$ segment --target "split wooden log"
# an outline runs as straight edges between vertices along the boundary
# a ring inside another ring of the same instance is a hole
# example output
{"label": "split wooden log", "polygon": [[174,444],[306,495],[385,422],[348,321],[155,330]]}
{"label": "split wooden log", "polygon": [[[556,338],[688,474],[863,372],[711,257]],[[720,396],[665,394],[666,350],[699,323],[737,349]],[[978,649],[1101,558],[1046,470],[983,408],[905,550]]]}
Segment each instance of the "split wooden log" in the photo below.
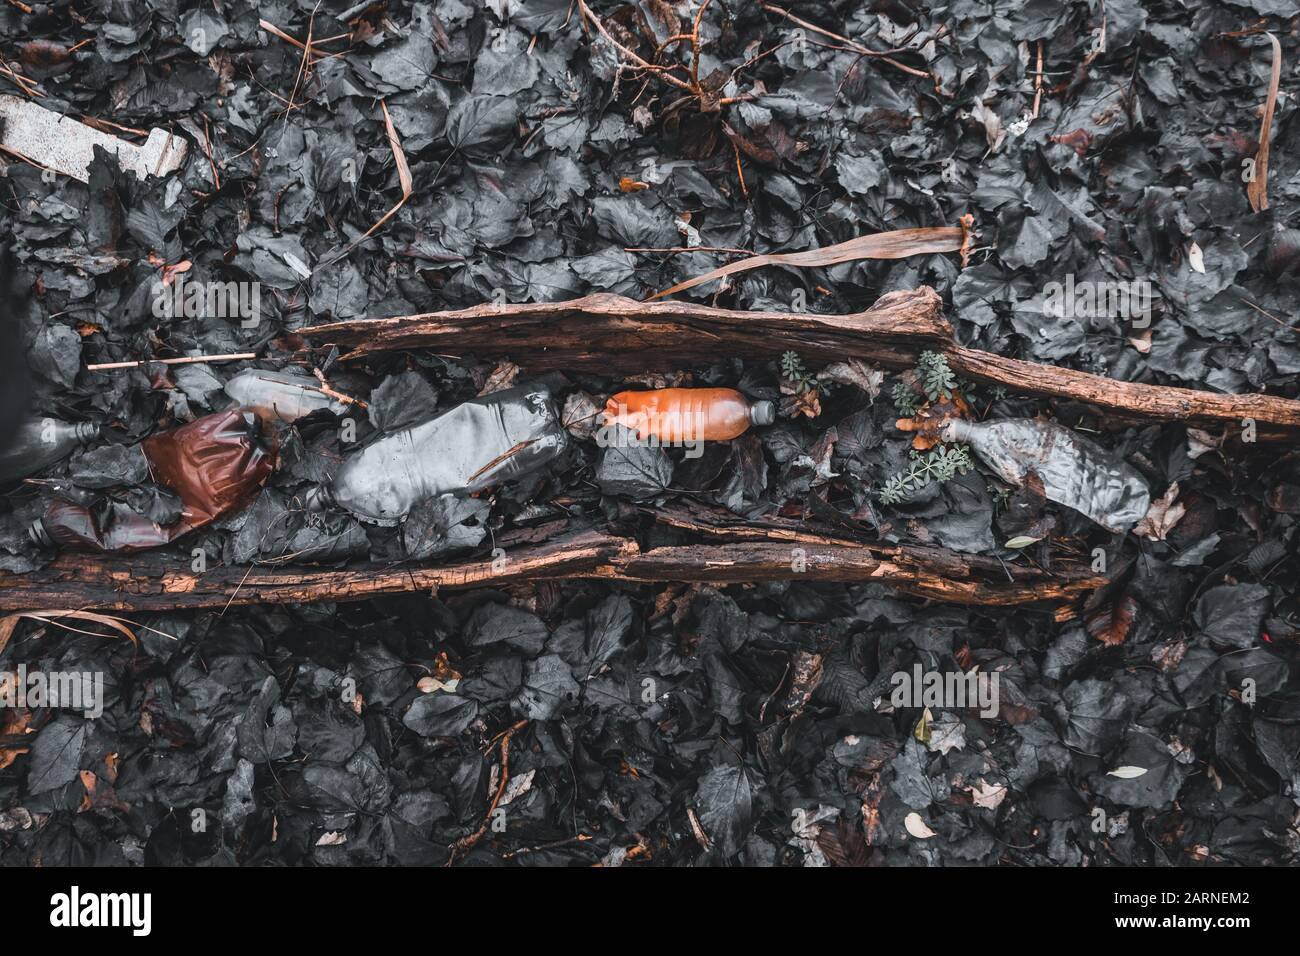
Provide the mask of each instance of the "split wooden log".
{"label": "split wooden log", "polygon": [[790,541],[754,540],[725,544],[693,544],[642,551],[634,541],[594,531],[584,531],[509,551],[506,561],[478,560],[437,567],[423,565],[375,566],[337,570],[297,567],[213,568],[201,574],[186,572],[157,554],[107,560],[101,556],[65,555],[46,568],[23,575],[0,574],[0,611],[70,609],[149,611],[214,608],[239,605],[361,600],[387,594],[505,585],[531,580],[587,578],[633,582],[710,582],[718,584],[786,580],[880,583],[913,595],[961,604],[1006,605],[1045,601],[1062,602],[1107,583],[1105,579],[1074,569],[1032,581],[1005,574],[989,575],[957,554],[870,548],[831,539],[800,542],[801,554],[793,555]]}
{"label": "split wooden log", "polygon": [[942,300],[931,287],[886,294],[868,311],[846,315],[736,311],[677,301],[641,302],[604,293],[558,303],[489,305],[396,318],[350,321],[305,328],[300,333],[319,345],[339,345],[352,361],[395,350],[427,349],[444,354],[474,354],[486,357],[508,357],[531,371],[572,370],[634,373],[679,368],[732,356],[767,359],[793,349],[812,365],[853,358],[892,368],[911,367],[922,350],[942,351],[956,373],[977,382],[1004,386],[1013,393],[1077,400],[1127,420],[1183,421],[1205,427],[1238,426],[1246,419],[1254,420],[1259,438],[1295,438],[1300,429],[1300,401],[1262,394],[1227,394],[1117,380],[959,346],[942,312]]}

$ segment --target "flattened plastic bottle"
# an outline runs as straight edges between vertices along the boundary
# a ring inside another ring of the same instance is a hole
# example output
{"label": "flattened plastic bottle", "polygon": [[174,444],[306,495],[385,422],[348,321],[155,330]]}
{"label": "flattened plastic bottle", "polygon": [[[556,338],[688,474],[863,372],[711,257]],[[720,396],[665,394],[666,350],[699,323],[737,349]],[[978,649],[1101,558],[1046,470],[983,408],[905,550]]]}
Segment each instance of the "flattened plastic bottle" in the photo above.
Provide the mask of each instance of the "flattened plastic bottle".
{"label": "flattened plastic bottle", "polygon": [[468,401],[428,421],[385,435],[346,459],[329,484],[308,497],[308,507],[338,506],[371,523],[389,526],[403,519],[417,502],[445,494],[463,494],[478,491],[537,471],[556,459],[567,446],[568,435],[561,426],[547,388],[521,386]]}
{"label": "flattened plastic bottle", "polygon": [[1150,502],[1150,490],[1140,475],[1122,459],[1065,427],[1032,419],[1015,419],[978,423],[953,418],[943,427],[943,441],[967,443],[987,466],[1006,482],[1020,487],[1031,470],[1041,477],[1047,499],[1074,509],[1110,531],[1121,532],[1146,515]]}
{"label": "flattened plastic bottle", "polygon": [[70,424],[51,418],[30,420],[20,427],[13,445],[0,454],[0,482],[15,481],[37,473],[65,457],[78,447],[87,445],[99,436],[99,427],[89,423]]}
{"label": "flattened plastic bottle", "polygon": [[619,392],[608,399],[604,415],[605,426],[621,425],[636,432],[638,439],[656,438],[661,444],[674,445],[692,441],[723,441],[737,438],[753,425],[771,425],[775,419],[775,405],[769,401],[752,402],[740,392],[730,388],[666,388],[656,390]]}
{"label": "flattened plastic bottle", "polygon": [[265,423],[292,422],[321,409],[327,409],[337,415],[344,414],[347,406],[323,393],[317,380],[304,374],[292,371],[269,371],[249,369],[239,373],[227,382],[224,389],[240,406],[251,409]]}
{"label": "flattened plastic bottle", "polygon": [[182,517],[173,525],[163,527],[121,504],[106,500],[89,507],[56,498],[32,527],[31,536],[40,544],[94,552],[133,552],[164,545],[249,501],[273,470],[274,456],[259,443],[257,418],[245,409],[230,409],[152,436],[139,445],[155,481],[177,493],[183,505]]}

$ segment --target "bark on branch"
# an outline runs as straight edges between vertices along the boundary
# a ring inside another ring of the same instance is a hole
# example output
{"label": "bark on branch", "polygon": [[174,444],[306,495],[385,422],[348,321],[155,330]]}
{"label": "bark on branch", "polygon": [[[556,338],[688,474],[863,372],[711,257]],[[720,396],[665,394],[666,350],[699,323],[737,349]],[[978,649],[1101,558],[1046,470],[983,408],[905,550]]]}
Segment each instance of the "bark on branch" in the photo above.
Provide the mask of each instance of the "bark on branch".
{"label": "bark on branch", "polygon": [[999,605],[1068,600],[1107,581],[1078,569],[1067,569],[1054,577],[1013,575],[998,567],[996,574],[962,556],[936,549],[879,548],[813,535],[800,542],[802,566],[792,560],[792,540],[747,540],[726,544],[693,544],[642,551],[634,541],[594,531],[583,531],[511,550],[505,563],[477,560],[443,566],[376,566],[338,570],[298,567],[215,568],[198,575],[156,553],[121,559],[65,555],[45,569],[22,575],[0,574],[0,611],[72,608],[127,611],[215,608],[237,605],[361,600],[386,594],[504,585],[529,580],[591,578],[635,582],[704,582],[727,583],[798,579],[815,581],[876,582],[927,598],[967,604]]}
{"label": "bark on branch", "polygon": [[1262,394],[1236,395],[1121,381],[1059,367],[1010,358],[958,345],[935,290],[924,287],[885,295],[868,311],[846,315],[734,311],[678,301],[642,302],[602,293],[566,302],[477,307],[396,318],[342,322],[303,329],[301,333],[318,345],[339,345],[354,360],[393,350],[426,348],[442,353],[509,357],[534,372],[557,369],[638,372],[676,368],[724,357],[772,358],[791,348],[814,364],[854,357],[894,369],[913,365],[919,352],[928,349],[946,353],[953,369],[969,380],[1008,387],[1013,393],[1077,400],[1126,418],[1183,421],[1203,426],[1238,425],[1246,417],[1255,420],[1260,438],[1293,438],[1300,429],[1300,401]]}

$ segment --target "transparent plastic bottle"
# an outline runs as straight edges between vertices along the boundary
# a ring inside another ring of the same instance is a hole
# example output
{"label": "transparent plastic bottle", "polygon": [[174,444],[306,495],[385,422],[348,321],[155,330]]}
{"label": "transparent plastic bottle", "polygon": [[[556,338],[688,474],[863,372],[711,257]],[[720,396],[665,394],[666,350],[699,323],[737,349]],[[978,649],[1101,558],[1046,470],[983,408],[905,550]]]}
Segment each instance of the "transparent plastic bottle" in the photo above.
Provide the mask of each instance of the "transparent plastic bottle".
{"label": "transparent plastic bottle", "polygon": [[248,502],[273,470],[274,456],[259,442],[257,418],[247,410],[233,408],[151,436],[138,446],[156,483],[175,491],[183,504],[182,516],[176,523],[165,527],[109,498],[88,507],[58,498],[50,503],[43,516],[34,523],[29,534],[38,544],[95,552],[133,552],[163,545]]}
{"label": "transparent plastic bottle", "polygon": [[1031,471],[1037,473],[1042,480],[1047,499],[1072,508],[1108,530],[1121,532],[1146,515],[1150,502],[1150,490],[1138,472],[1114,454],[1061,425],[1030,419],[1014,419],[979,423],[954,418],[945,424],[941,435],[945,442],[965,442],[999,478],[1019,487]]}
{"label": "transparent plastic bottle", "polygon": [[227,382],[223,390],[241,406],[249,408],[265,423],[292,422],[321,409],[327,409],[339,416],[347,410],[343,403],[331,398],[322,391],[316,379],[294,371],[271,371],[249,369],[239,373]]}
{"label": "transparent plastic bottle", "polygon": [[32,419],[20,427],[12,446],[0,453],[0,482],[13,481],[33,475],[65,457],[78,447],[87,445],[99,436],[99,427],[89,423],[68,423],[51,418]]}
{"label": "transparent plastic bottle", "polygon": [[423,423],[387,434],[345,459],[329,485],[321,487],[306,500],[310,509],[334,504],[373,524],[392,525],[403,519],[417,502],[445,494],[466,494],[529,474],[551,463],[567,446],[568,435],[561,426],[547,388],[520,386],[469,401]]}
{"label": "transparent plastic bottle", "polygon": [[656,390],[619,392],[608,399],[604,414],[605,426],[621,425],[636,432],[638,439],[656,438],[661,444],[674,445],[705,440],[722,441],[737,438],[753,425],[771,425],[775,419],[775,405],[769,401],[752,402],[740,392],[730,388],[666,388]]}

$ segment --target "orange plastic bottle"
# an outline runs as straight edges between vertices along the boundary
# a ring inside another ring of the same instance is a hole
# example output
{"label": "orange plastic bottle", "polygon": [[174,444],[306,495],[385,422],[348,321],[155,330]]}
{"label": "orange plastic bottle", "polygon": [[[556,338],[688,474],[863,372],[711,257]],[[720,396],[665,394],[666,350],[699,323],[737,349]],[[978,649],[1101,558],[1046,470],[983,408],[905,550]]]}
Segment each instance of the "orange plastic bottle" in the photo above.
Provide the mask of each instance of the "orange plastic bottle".
{"label": "orange plastic bottle", "polygon": [[751,425],[771,425],[775,418],[775,406],[769,401],[752,402],[737,390],[725,388],[665,388],[651,391],[622,391],[608,398],[604,416],[605,425],[619,424],[636,432],[639,439],[645,440],[653,436],[662,444],[674,444],[702,440],[730,440],[746,432]]}

